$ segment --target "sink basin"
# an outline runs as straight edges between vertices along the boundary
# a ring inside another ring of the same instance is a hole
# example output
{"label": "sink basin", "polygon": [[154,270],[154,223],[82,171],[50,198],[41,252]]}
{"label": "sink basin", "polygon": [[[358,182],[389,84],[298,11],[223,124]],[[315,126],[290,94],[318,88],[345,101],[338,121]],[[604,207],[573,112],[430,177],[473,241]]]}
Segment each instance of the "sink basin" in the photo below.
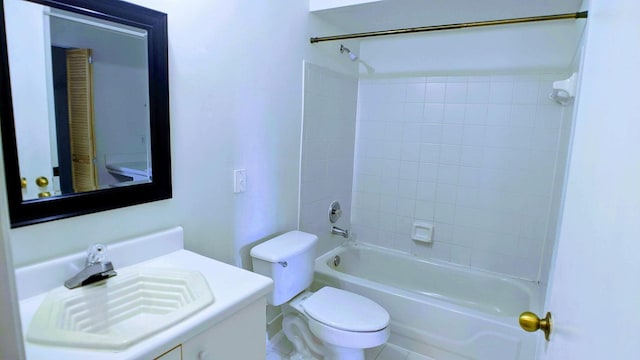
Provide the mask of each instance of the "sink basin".
{"label": "sink basin", "polygon": [[119,351],[127,348],[157,332],[161,331],[199,311],[215,301],[206,280],[199,272],[168,268],[156,268],[144,266],[135,266],[118,270],[118,275],[104,281],[72,290],[62,287],[57,288],[48,293],[34,315],[26,335],[28,341],[43,344]]}

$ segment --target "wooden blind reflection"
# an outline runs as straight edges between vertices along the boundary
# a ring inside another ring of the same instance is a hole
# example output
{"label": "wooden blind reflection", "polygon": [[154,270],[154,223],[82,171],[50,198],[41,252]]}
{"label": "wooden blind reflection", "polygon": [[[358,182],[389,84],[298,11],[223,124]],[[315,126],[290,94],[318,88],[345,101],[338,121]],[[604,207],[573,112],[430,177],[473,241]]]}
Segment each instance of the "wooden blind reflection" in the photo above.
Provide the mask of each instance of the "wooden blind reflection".
{"label": "wooden blind reflection", "polygon": [[96,152],[95,147],[95,140],[93,98],[93,84],[91,60],[91,49],[69,49],[67,53],[67,78],[70,136],[70,145],[72,161],[72,178],[74,192],[79,192],[96,190],[98,185],[97,178],[97,169],[95,163]]}

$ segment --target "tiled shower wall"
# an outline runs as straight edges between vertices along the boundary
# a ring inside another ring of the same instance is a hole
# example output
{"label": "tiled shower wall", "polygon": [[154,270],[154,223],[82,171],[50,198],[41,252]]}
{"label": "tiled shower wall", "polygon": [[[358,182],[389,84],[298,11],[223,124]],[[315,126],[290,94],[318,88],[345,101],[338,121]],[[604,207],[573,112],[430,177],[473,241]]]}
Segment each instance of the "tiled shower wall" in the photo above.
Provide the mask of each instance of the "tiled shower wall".
{"label": "tiled shower wall", "polygon": [[[545,245],[556,232],[548,229],[549,224],[555,227],[558,211],[550,206],[557,203],[563,191],[555,191],[561,186],[565,167],[571,116],[562,116],[565,109],[548,99],[553,81],[568,78],[567,74],[515,75],[450,77],[424,77],[360,80],[359,87],[352,220],[354,235],[357,240],[414,254],[539,281],[542,260],[552,255]],[[417,243],[411,239],[413,221],[426,221],[434,224],[434,240],[432,244]]]}
{"label": "tiled shower wall", "polygon": [[331,225],[328,219],[328,209],[332,201],[336,200],[340,202],[343,212],[342,218],[334,225],[347,229],[350,225],[353,173],[358,82],[357,78],[344,75],[306,62],[305,69],[303,129],[302,144],[299,229],[319,236],[317,254],[319,255],[340,245],[346,239],[330,234]]}

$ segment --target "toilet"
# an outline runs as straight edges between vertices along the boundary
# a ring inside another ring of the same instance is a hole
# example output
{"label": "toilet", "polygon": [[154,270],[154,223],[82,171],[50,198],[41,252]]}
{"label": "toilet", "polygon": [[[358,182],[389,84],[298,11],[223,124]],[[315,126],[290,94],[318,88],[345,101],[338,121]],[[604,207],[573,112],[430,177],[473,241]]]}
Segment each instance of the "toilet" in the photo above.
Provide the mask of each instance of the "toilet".
{"label": "toilet", "polygon": [[385,309],[368,298],[343,290],[326,286],[314,292],[306,290],[312,283],[314,271],[315,250],[318,239],[315,235],[299,231],[291,231],[253,247],[250,252],[254,272],[273,278],[274,288],[267,298],[268,304],[276,306],[282,305],[283,313],[283,331],[288,340],[295,346],[295,352],[290,358],[295,360],[320,358],[335,360],[364,360],[364,349],[383,345],[389,339],[389,314]]}
{"label": "toilet", "polygon": [[151,169],[148,167],[146,162],[127,162],[125,163],[107,163],[105,167],[110,174],[120,182],[137,181],[152,181],[152,176]]}

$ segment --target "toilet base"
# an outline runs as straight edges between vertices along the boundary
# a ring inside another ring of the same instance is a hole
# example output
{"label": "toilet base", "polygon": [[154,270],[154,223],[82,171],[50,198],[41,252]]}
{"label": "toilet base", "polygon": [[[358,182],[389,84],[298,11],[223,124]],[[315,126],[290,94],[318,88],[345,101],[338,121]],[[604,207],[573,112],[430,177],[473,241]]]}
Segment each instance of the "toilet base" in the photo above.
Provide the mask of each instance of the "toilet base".
{"label": "toilet base", "polygon": [[290,360],[312,360],[316,359],[333,360],[365,360],[364,349],[343,347],[320,342],[309,330],[306,323],[300,316],[293,314],[287,314],[283,320],[283,331],[286,337],[294,346],[294,353],[290,355]]}
{"label": "toilet base", "polygon": [[325,360],[365,360],[365,354],[364,349],[350,348],[329,345],[325,343],[324,347],[325,353]]}
{"label": "toilet base", "polygon": [[[305,316],[301,304],[313,293],[307,292],[303,292],[289,302],[282,305],[283,321],[282,323],[284,336],[293,344],[295,351],[292,355],[291,360],[323,359],[328,360],[365,360],[365,349],[340,346],[321,341],[309,328],[309,319]],[[388,338],[388,329],[383,334],[385,339],[382,343]]]}

